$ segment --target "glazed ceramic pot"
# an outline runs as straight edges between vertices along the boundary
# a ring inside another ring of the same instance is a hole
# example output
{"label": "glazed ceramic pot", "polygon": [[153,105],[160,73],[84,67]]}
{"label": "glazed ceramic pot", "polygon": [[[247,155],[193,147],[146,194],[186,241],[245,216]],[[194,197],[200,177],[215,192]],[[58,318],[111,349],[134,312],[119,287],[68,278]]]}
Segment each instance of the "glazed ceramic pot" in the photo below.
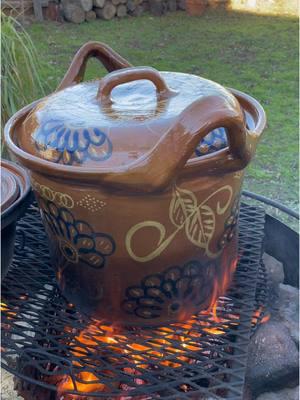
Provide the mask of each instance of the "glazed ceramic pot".
{"label": "glazed ceramic pot", "polygon": [[17,220],[23,215],[30,201],[30,181],[27,172],[19,166],[6,160],[2,160],[1,163],[1,250],[1,280],[5,277],[12,260],[13,255],[16,225]]}
{"label": "glazed ceramic pot", "polygon": [[[148,67],[133,68],[106,46],[98,43],[88,43],[79,50],[59,89],[53,94],[30,105],[17,113],[8,123],[5,130],[6,140],[11,151],[31,172],[31,181],[49,238],[52,260],[60,287],[66,298],[82,311],[99,318],[130,325],[154,325],[187,319],[191,314],[208,307],[223,290],[237,259],[237,224],[240,196],[244,170],[254,154],[256,145],[265,125],[264,111],[254,99],[238,91],[226,89],[216,83],[193,75],[169,72],[160,72]],[[103,61],[111,72],[102,79],[80,84],[87,60],[91,55]]]}

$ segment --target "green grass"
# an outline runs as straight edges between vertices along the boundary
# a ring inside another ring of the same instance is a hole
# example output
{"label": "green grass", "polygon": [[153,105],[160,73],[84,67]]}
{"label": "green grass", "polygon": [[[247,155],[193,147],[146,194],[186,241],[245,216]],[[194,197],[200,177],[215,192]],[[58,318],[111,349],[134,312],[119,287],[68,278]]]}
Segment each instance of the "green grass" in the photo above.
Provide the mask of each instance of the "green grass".
{"label": "green grass", "polygon": [[[3,128],[8,119],[19,109],[23,107],[30,102],[37,96],[43,93],[43,87],[39,75],[39,67],[38,58],[29,35],[15,19],[0,12],[1,18],[1,54],[2,58],[1,69],[1,137],[2,139]],[[1,154],[4,155],[6,149],[2,141],[1,146]]]}
{"label": "green grass", "polygon": [[[174,13],[161,17],[145,16],[105,22],[100,20],[80,25],[47,23],[31,25],[29,32],[38,50],[43,65],[42,76],[53,91],[62,78],[76,50],[88,40],[98,40],[108,44],[135,65],[150,65],[161,70],[170,70],[198,74],[227,86],[247,92],[259,100],[265,109],[268,117],[268,126],[258,149],[256,157],[247,173],[246,188],[283,202],[292,207],[296,207],[298,203],[298,23],[296,18],[258,16],[247,14],[212,11],[199,18],[192,18],[181,12]],[[88,70],[86,79],[104,75],[104,71],[96,61],[92,61]]]}

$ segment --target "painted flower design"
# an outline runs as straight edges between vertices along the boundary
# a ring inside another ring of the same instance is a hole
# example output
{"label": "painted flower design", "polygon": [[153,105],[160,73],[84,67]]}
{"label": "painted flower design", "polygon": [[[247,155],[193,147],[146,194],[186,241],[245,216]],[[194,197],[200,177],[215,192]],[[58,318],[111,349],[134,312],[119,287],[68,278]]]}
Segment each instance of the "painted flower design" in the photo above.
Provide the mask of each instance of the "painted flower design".
{"label": "painted flower design", "polygon": [[237,227],[239,215],[240,203],[240,197],[237,197],[234,201],[229,217],[227,218],[225,222],[224,227],[225,228],[224,233],[220,241],[219,242],[219,248],[224,248],[227,243],[231,241],[235,233]]}
{"label": "painted flower design", "polygon": [[53,162],[70,165],[74,163],[82,164],[87,158],[96,161],[103,161],[109,158],[112,153],[112,143],[105,133],[96,127],[87,129],[83,127],[77,128],[70,128],[65,125],[63,121],[55,120],[51,119],[40,126],[34,135],[35,144],[43,157]]}
{"label": "painted flower design", "polygon": [[164,273],[150,275],[143,279],[140,285],[129,287],[126,292],[126,298],[122,304],[122,309],[126,312],[145,319],[152,319],[160,317],[163,313],[173,317],[183,314],[188,303],[198,306],[205,303],[212,292],[213,279],[215,267],[212,263],[204,265],[197,261],[193,260],[185,264],[183,267],[175,266],[168,268]]}
{"label": "painted flower design", "polygon": [[219,128],[214,130],[204,137],[195,150],[196,157],[197,156],[202,156],[219,150],[223,148],[227,147],[227,139],[226,132],[225,128]]}
{"label": "painted flower design", "polygon": [[106,258],[114,253],[115,249],[115,243],[113,239],[110,235],[103,233],[95,233],[89,224],[80,220],[76,220],[71,212],[66,208],[59,208],[52,202],[48,201],[42,208],[43,212],[42,213],[47,224],[57,239],[60,250],[65,259],[72,263],[76,264],[80,262],[90,267],[97,269],[103,268],[106,262]]}

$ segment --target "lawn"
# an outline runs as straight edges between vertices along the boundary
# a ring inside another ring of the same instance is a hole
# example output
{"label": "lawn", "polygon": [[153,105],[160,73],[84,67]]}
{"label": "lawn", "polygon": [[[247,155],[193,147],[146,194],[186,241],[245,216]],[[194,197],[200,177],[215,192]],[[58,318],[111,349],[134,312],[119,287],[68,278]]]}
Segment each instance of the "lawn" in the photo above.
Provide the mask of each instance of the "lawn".
{"label": "lawn", "polygon": [[[171,70],[197,74],[216,81],[224,85],[247,92],[259,100],[265,109],[268,117],[268,126],[258,149],[256,157],[248,170],[245,188],[283,202],[296,209],[298,201],[298,22],[296,18],[259,16],[244,14],[212,11],[199,18],[188,17],[184,12],[173,13],[162,17],[145,16],[118,20],[107,21],[98,20],[80,25],[48,23],[30,25],[28,30],[38,50],[42,64],[42,75],[49,92],[55,89],[65,72],[76,50],[88,40],[98,40],[106,43],[135,65],[150,65],[161,70]],[[105,72],[96,61],[91,61],[87,74],[87,79],[97,76],[102,76]]]}

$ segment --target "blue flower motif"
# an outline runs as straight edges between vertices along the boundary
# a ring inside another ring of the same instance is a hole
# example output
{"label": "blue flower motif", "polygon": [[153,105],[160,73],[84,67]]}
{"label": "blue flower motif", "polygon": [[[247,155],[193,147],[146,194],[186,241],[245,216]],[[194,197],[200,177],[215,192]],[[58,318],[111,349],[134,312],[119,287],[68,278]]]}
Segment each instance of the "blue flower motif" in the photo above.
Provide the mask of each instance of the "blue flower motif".
{"label": "blue flower motif", "polygon": [[49,201],[42,206],[42,213],[47,224],[57,240],[61,252],[65,259],[72,263],[76,264],[80,262],[90,267],[98,269],[103,268],[106,262],[106,258],[114,253],[116,247],[114,240],[110,235],[103,233],[95,233],[89,224],[80,220],[76,220],[70,210],[63,208],[58,208],[53,202]]}
{"label": "blue flower motif", "polygon": [[103,161],[109,158],[112,153],[112,143],[105,133],[96,127],[87,129],[88,128],[68,128],[62,121],[56,120],[49,120],[41,125],[35,133],[34,136],[35,143],[37,148],[45,158],[55,162],[70,165],[74,163],[81,163],[88,159],[96,161]]}
{"label": "blue flower motif", "polygon": [[150,275],[144,278],[139,285],[129,287],[126,291],[126,298],[122,303],[122,309],[129,314],[134,314],[139,317],[145,319],[152,319],[160,317],[162,313],[172,318],[180,316],[183,316],[188,306],[205,306],[212,292],[215,273],[214,263],[203,265],[199,261],[191,260],[181,267],[177,266],[170,267],[162,273]]}
{"label": "blue flower motif", "polygon": [[223,148],[227,147],[227,139],[226,132],[225,128],[219,128],[214,130],[204,137],[195,150],[195,154],[199,157],[219,150]]}

